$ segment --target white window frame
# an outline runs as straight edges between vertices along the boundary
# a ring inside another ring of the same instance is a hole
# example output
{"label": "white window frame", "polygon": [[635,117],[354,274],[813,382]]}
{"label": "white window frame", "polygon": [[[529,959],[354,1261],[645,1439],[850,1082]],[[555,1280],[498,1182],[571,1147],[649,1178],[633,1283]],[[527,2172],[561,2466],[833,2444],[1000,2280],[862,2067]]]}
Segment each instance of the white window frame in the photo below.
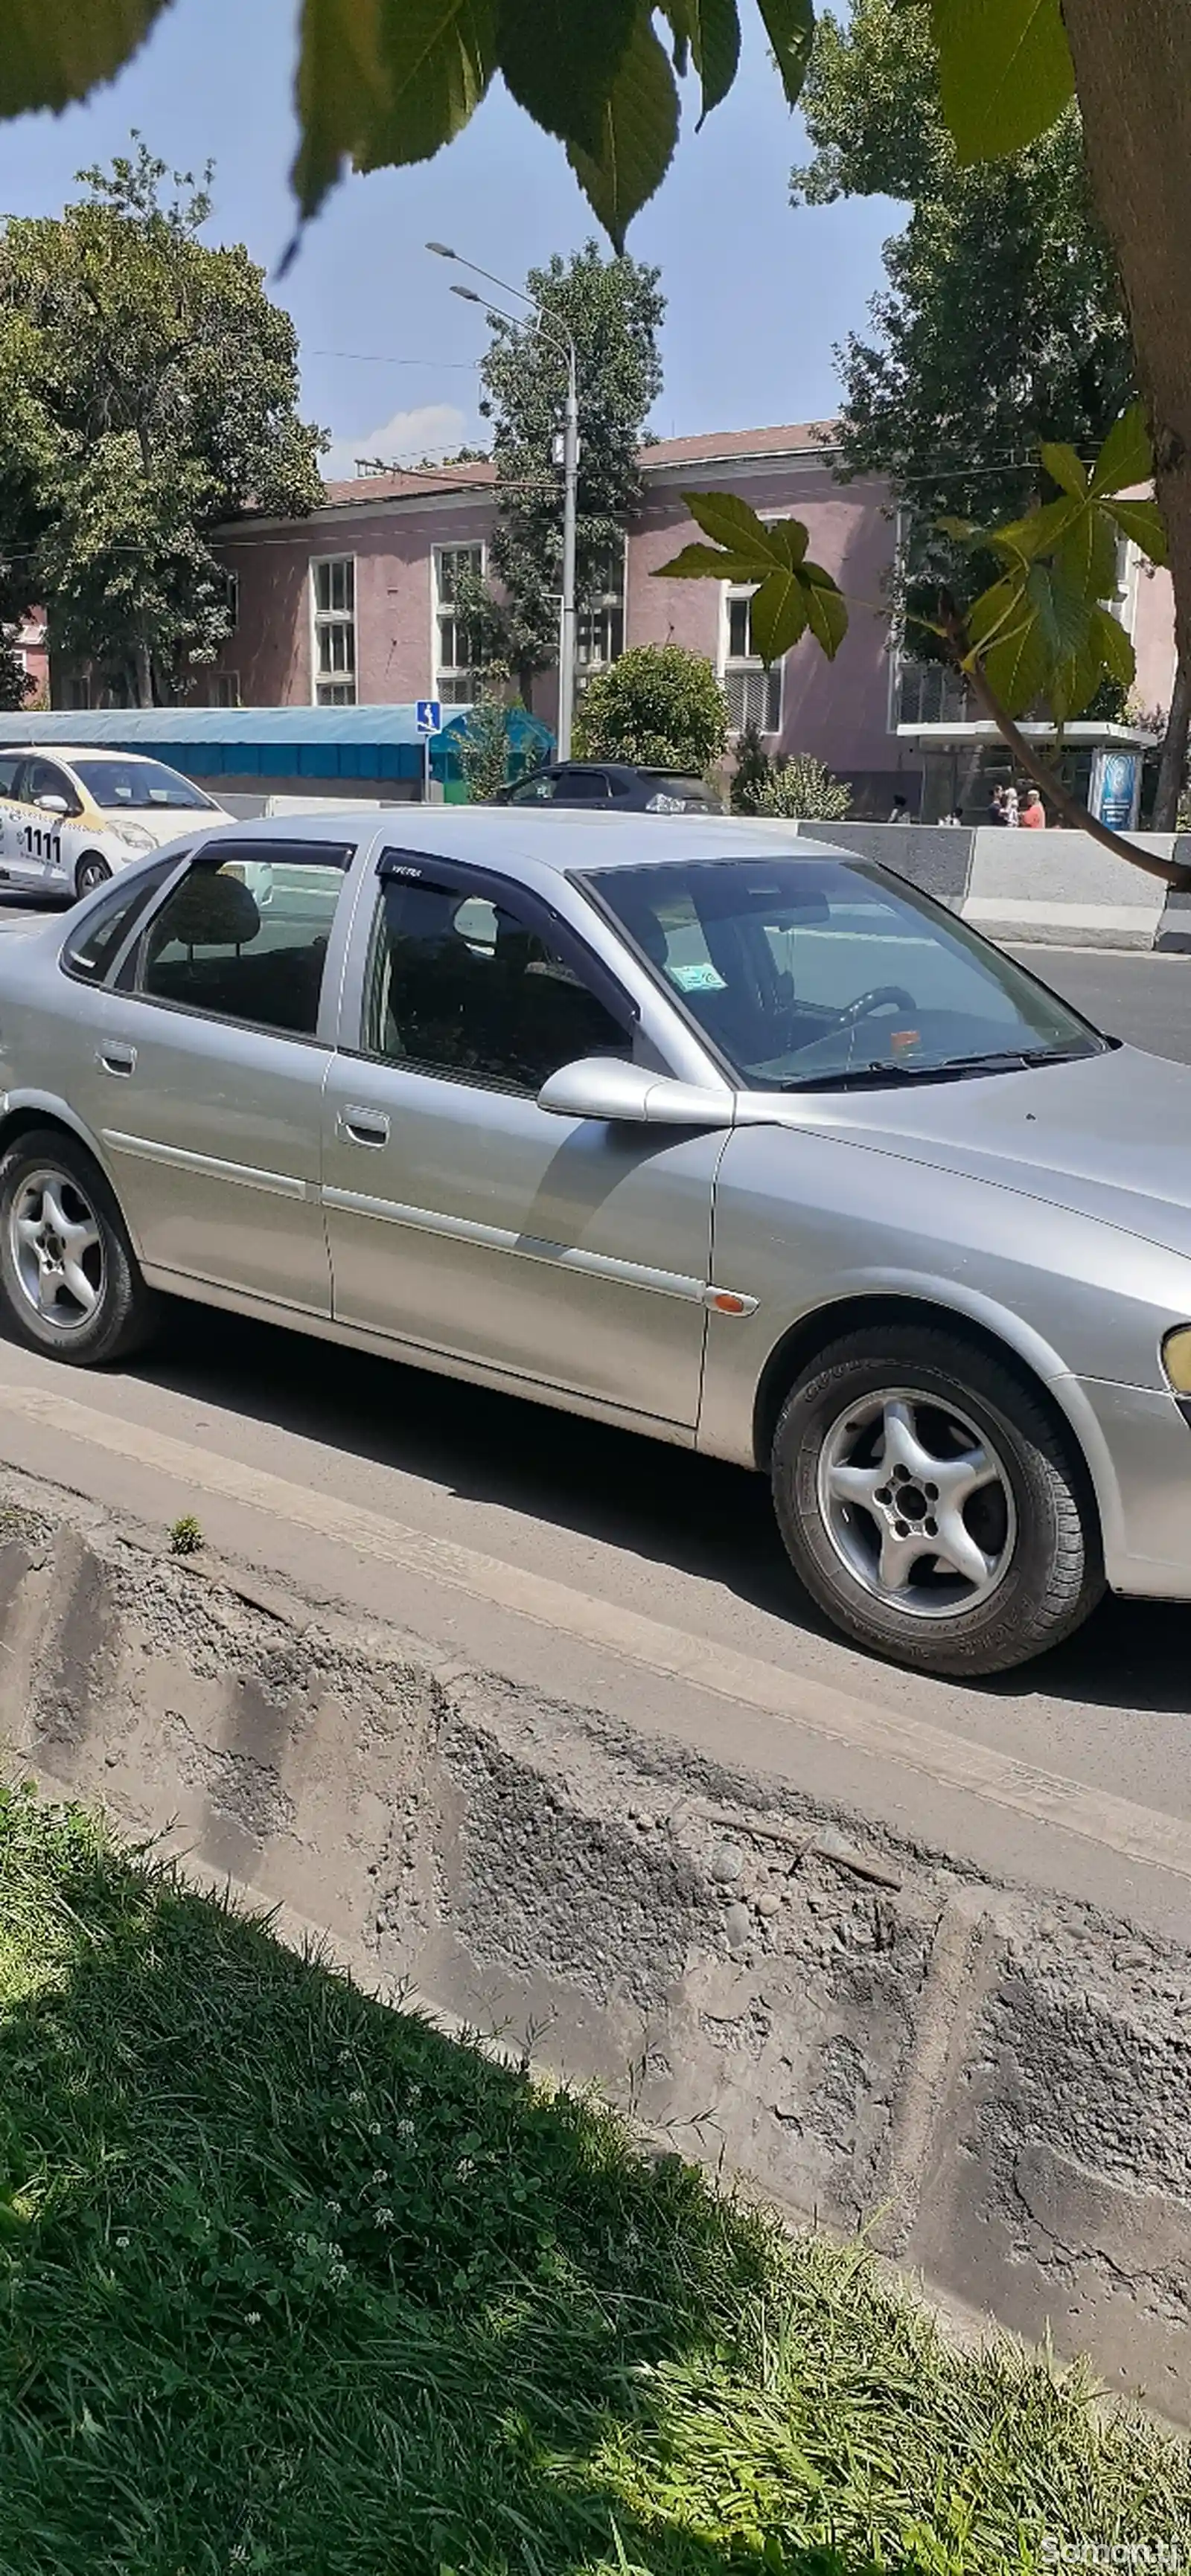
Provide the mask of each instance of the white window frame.
{"label": "white window frame", "polygon": [[433,676],[433,696],[444,704],[463,705],[473,702],[479,673],[478,666],[472,663],[444,662],[441,656],[443,622],[449,618],[458,624],[452,605],[442,594],[442,566],[444,557],[465,554],[478,558],[477,577],[482,581],[487,578],[488,548],[485,540],[473,538],[437,541],[432,547],[431,578],[430,665]]}
{"label": "white window frame", "polygon": [[1129,638],[1135,639],[1141,559],[1140,551],[1132,539],[1122,535],[1118,538],[1115,569],[1116,575],[1114,593],[1107,604]]}
{"label": "white window frame", "polygon": [[[625,650],[627,595],[627,536],[623,536],[619,548],[619,585],[599,594],[593,607],[578,610],[576,625],[576,680],[580,690],[596,673],[609,669]],[[620,627],[619,644],[612,650],[585,653],[583,649],[583,630],[586,623],[593,633],[602,625],[605,641],[610,640],[611,623],[619,613]]]}
{"label": "white window frame", "polygon": [[[734,655],[730,652],[731,607],[742,601],[751,604],[759,584],[721,583],[720,588],[720,609],[717,675],[726,698],[729,679],[739,677],[746,684],[743,693],[747,705],[749,679],[755,677],[765,694],[762,700],[762,715],[767,718],[771,708],[769,692],[776,686],[776,722],[762,721],[759,728],[763,739],[770,741],[779,739],[782,731],[784,712],[785,656],[767,669],[760,657],[752,653],[746,656]],[[740,724],[734,722],[729,709],[730,732],[735,739],[749,720],[747,710]]]}
{"label": "white window frame", "polygon": [[[212,694],[209,703],[214,708],[236,709],[242,706],[241,681],[239,671],[218,671],[211,674]],[[230,691],[234,694],[219,694]]]}
{"label": "white window frame", "polygon": [[[358,610],[358,559],[354,553],[317,556],[310,559],[309,576],[310,651],[311,657],[311,703],[315,706],[340,706],[357,704],[359,699]],[[345,609],[320,608],[318,600],[318,574],[325,568],[350,566],[351,602]],[[333,629],[349,632],[351,641],[351,668],[338,674],[320,672],[320,640],[323,632]]]}
{"label": "white window frame", "polygon": [[239,630],[240,614],[240,576],[236,570],[226,570],[224,576],[226,599],[229,616],[229,634],[234,634]]}

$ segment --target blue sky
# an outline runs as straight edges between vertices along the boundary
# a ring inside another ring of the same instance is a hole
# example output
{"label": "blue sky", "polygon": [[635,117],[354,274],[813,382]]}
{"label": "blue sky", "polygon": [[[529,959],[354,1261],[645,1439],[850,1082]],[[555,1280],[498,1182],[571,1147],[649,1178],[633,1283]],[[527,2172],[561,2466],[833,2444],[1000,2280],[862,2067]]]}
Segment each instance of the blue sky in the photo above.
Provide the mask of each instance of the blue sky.
{"label": "blue sky", "polygon": [[[450,271],[422,249],[427,237],[439,238],[516,282],[536,260],[577,247],[595,227],[558,146],[539,134],[503,91],[489,97],[464,135],[429,165],[347,180],[309,231],[286,279],[272,288],[291,309],[302,341],[306,410],[337,437],[332,465],[346,474],[357,451],[411,458],[477,433],[475,365],[485,338],[482,316],[449,296]],[[836,397],[832,345],[860,321],[880,278],[880,244],[900,218],[884,201],[792,213],[787,199],[788,168],[803,153],[802,129],[786,110],[752,10],[746,9],[746,51],[736,89],[697,136],[691,99],[674,170],[629,237],[634,255],[660,264],[669,305],[663,350],[667,383],[653,420],[662,436],[814,418],[830,412]],[[74,171],[126,147],[132,126],[170,163],[186,169],[216,159],[214,238],[241,239],[272,273],[293,228],[287,176],[296,138],[291,101],[297,0],[174,0],[147,45],[117,82],[65,117],[31,116],[5,128],[0,167],[0,213],[56,213],[72,190]]]}

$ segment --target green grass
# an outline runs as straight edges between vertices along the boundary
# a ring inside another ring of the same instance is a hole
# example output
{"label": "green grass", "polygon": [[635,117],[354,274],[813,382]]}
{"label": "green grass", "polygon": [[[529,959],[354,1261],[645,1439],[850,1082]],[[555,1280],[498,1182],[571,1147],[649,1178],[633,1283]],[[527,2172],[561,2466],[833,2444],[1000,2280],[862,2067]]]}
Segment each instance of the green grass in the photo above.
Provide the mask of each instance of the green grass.
{"label": "green grass", "polygon": [[995,2576],[1144,2540],[1191,2565],[1191,2480],[1185,2455],[1136,2424],[1101,2422],[1080,2385],[1004,2353],[957,2358],[913,2305],[889,2298],[864,2253],[788,2239],[673,2159],[643,2158],[619,2122],[378,2004],[237,1916],[120,1855],[87,1817],[0,1793],[0,2569],[11,2576],[426,2576],[726,2575],[738,2569],[843,2576],[868,2568]]}

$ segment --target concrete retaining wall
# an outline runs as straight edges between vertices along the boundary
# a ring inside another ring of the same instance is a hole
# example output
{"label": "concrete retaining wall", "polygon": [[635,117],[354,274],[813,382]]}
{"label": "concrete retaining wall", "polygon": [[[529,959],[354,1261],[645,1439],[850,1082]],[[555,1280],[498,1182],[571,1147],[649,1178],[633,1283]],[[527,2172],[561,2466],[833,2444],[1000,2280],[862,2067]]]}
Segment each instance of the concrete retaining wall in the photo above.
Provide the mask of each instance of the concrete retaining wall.
{"label": "concrete retaining wall", "polygon": [[[797,827],[802,832],[892,867],[991,936],[1004,941],[1150,950],[1191,950],[1191,895],[1169,894],[1163,883],[1113,856],[1089,835],[1064,831],[1034,832],[981,829],[808,822]],[[1130,834],[1139,848],[1167,860],[1174,856],[1191,864],[1191,835]]]}
{"label": "concrete retaining wall", "polygon": [[509,2037],[576,2079],[594,2078],[689,2152],[726,2160],[784,2207],[847,2230],[870,2223],[877,2244],[949,2295],[1065,2352],[1086,2347],[1113,2388],[1141,2388],[1165,2417],[1191,2416],[1191,1957],[1072,1904],[1044,1905],[816,1808],[777,1784],[435,1658],[412,1638],[368,1628],[224,1564],[171,1560],[145,1532],[6,1472],[0,1514],[0,1723],[10,1764],[52,1789],[107,1804],[117,1819],[329,1935],[338,1954],[382,1988],[403,1982],[440,2012]]}

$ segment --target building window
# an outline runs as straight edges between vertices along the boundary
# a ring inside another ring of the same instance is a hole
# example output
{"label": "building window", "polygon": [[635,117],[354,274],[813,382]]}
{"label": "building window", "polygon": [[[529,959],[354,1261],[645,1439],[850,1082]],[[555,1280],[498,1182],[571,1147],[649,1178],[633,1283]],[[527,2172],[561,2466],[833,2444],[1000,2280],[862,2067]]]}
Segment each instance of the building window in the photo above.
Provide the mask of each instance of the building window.
{"label": "building window", "polygon": [[229,622],[229,634],[238,631],[240,615],[240,586],[239,575],[234,571],[225,571],[224,578],[225,600]]}
{"label": "building window", "polygon": [[921,661],[899,654],[896,664],[893,726],[919,727],[924,725],[971,722],[975,713],[964,678],[946,664]]}
{"label": "building window", "polygon": [[356,610],[356,570],[354,557],[317,559],[311,565],[314,639],[314,703],[321,706],[345,706],[357,703]]}
{"label": "building window", "polygon": [[721,682],[726,696],[730,729],[737,733],[748,724],[755,724],[763,735],[776,735],[781,731],[782,665],[779,661],[767,669],[754,650],[751,627],[753,588],[732,586],[725,588]]}
{"label": "building window", "polygon": [[217,672],[211,675],[209,686],[209,705],[214,708],[237,708],[241,705],[240,676],[235,672]]}
{"label": "building window", "polygon": [[481,655],[480,637],[457,607],[461,587],[485,579],[485,547],[481,542],[461,545],[435,546],[433,560],[435,639],[435,698],[452,705],[471,704],[477,693]]}
{"label": "building window", "polygon": [[577,676],[580,687],[597,671],[617,660],[624,649],[625,552],[623,542],[613,550],[604,566],[598,571],[586,604],[579,607],[576,624],[576,650]]}

